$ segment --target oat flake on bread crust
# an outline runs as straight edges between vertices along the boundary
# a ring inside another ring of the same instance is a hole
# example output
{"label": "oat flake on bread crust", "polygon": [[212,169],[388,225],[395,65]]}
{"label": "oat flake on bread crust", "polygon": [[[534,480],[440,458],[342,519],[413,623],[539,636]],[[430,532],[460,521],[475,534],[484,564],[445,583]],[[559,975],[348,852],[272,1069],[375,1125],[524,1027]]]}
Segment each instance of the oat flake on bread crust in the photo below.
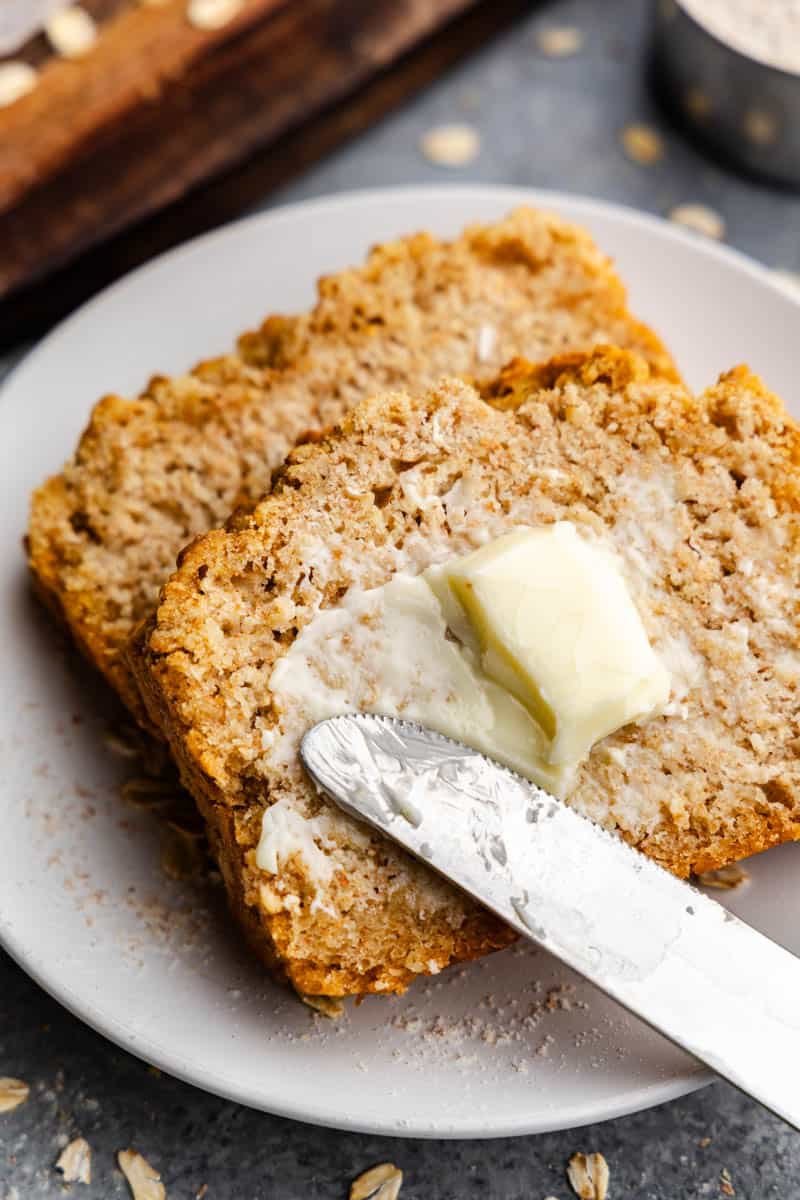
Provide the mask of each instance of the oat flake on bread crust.
{"label": "oat flake on bread crust", "polygon": [[[668,713],[605,738],[581,768],[570,802],[681,876],[710,870],[800,834],[798,586],[800,582],[800,435],[779,401],[742,367],[697,399],[676,383],[654,377],[643,359],[615,348],[566,356],[540,367],[515,362],[479,395],[455,380],[418,395],[390,394],[360,403],[332,436],[294,451],[270,495],[252,510],[190,544],[130,653],[153,720],[159,723],[204,814],[233,905],[261,958],[312,995],[401,990],[416,976],[485,953],[509,940],[506,928],[395,848],[332,810],[309,786],[295,753],[287,763],[284,749],[304,731],[304,713],[279,710],[268,686],[273,667],[319,610],[337,605],[349,589],[379,587],[400,570],[415,572],[514,527],[565,519],[615,547],[650,640],[673,676]],[[289,855],[274,875],[256,868],[255,853],[265,809],[278,803],[300,823],[312,818],[316,852],[331,864],[324,888],[310,876],[302,854]],[[354,660],[345,686],[369,695],[371,664]]]}

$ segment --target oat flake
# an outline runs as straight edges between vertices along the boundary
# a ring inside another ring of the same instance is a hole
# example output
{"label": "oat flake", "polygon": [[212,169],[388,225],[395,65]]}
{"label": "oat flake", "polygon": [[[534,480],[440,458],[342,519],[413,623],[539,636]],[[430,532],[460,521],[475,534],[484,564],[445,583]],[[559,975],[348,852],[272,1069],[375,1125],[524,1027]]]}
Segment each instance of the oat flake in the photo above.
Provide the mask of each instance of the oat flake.
{"label": "oat flake", "polygon": [[131,1149],[119,1151],[117,1158],[118,1164],[128,1183],[134,1200],[166,1200],[166,1192],[159,1174],[142,1155]]}
{"label": "oat flake", "polygon": [[726,231],[725,219],[714,210],[701,204],[683,204],[672,209],[669,214],[669,219],[679,225],[713,239],[718,240],[724,239]]}
{"label": "oat flake", "polygon": [[61,1171],[65,1182],[78,1182],[86,1184],[91,1184],[91,1149],[85,1138],[79,1137],[68,1143],[61,1152],[55,1164],[55,1168]]}
{"label": "oat flake", "polygon": [[622,144],[626,154],[631,160],[640,165],[652,165],[662,159],[664,155],[664,143],[659,133],[651,127],[640,123],[634,123],[625,127],[621,136]]}
{"label": "oat flake", "polygon": [[10,1077],[0,1077],[0,1113],[9,1112],[24,1103],[29,1097],[29,1086],[21,1080]]}
{"label": "oat flake", "polygon": [[563,58],[572,56],[580,52],[584,44],[584,35],[578,27],[563,26],[565,27],[550,27],[539,31],[536,37],[537,49],[545,56],[555,58]]}
{"label": "oat flake", "polygon": [[579,1152],[572,1156],[567,1167],[567,1176],[574,1193],[582,1200],[606,1200],[608,1191],[609,1175],[608,1164],[601,1153],[593,1153],[588,1155]]}
{"label": "oat flake", "polygon": [[351,1185],[349,1193],[349,1200],[397,1200],[401,1188],[403,1177],[402,1171],[392,1163],[387,1162],[371,1168],[356,1178]]}
{"label": "oat flake", "polygon": [[299,994],[299,997],[305,1005],[324,1016],[331,1019],[335,1019],[342,1015],[344,1008],[342,1000],[336,997]]}
{"label": "oat flake", "polygon": [[44,31],[54,51],[62,57],[69,59],[79,58],[86,54],[94,45],[97,39],[97,26],[92,16],[78,5],[58,8],[45,22]]}
{"label": "oat flake", "polygon": [[465,166],[476,158],[480,150],[480,135],[471,125],[454,123],[434,127],[422,136],[420,143],[423,153],[428,160],[437,165],[451,167]]}
{"label": "oat flake", "polygon": [[223,27],[228,23],[240,12],[243,7],[244,0],[189,0],[187,8],[187,18],[190,24],[201,30],[217,30]]}
{"label": "oat flake", "polygon": [[36,85],[38,77],[36,69],[24,61],[7,61],[0,64],[0,108],[8,107],[27,94],[31,92]]}
{"label": "oat flake", "polygon": [[702,886],[719,890],[732,890],[746,883],[750,877],[748,872],[738,864],[733,864],[714,870],[702,873],[696,876],[696,882]]}

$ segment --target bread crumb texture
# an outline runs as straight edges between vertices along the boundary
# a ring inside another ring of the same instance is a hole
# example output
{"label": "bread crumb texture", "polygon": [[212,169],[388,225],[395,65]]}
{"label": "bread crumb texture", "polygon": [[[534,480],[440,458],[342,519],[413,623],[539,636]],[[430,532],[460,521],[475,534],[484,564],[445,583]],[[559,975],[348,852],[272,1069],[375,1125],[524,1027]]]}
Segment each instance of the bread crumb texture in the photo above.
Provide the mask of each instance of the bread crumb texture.
{"label": "bread crumb texture", "polygon": [[[399,571],[416,572],[514,528],[568,519],[615,549],[652,644],[671,672],[672,692],[666,714],[604,738],[581,768],[570,802],[681,876],[708,871],[800,834],[798,783],[800,646],[798,642],[800,436],[781,404],[745,367],[732,371],[698,399],[654,374],[640,356],[615,349],[560,357],[540,367],[516,361],[479,393],[460,381],[444,382],[415,398],[399,392],[361,402],[332,436],[294,450],[268,498],[187,547],[154,615],[132,644],[131,658],[152,716],[168,738],[186,783],[200,804],[235,909],[264,961],[284,972],[301,992],[314,995],[401,991],[413,977],[495,949],[510,940],[505,927],[391,845],[330,807],[309,785],[296,755],[309,714],[282,704],[270,686],[274,668],[310,621],[357,590],[380,587]],[[327,679],[324,657],[319,677],[355,707],[380,708],[379,685],[357,638],[339,679]],[[281,817],[285,850],[274,872],[257,868],[255,854],[266,810]]]}
{"label": "bread crumb texture", "polygon": [[487,380],[515,354],[537,359],[610,341],[643,352],[658,373],[675,378],[675,366],[656,336],[629,315],[624,289],[608,261],[585,232],[551,215],[523,208],[496,224],[472,227],[450,244],[423,233],[373,249],[364,266],[320,280],[316,308],[298,318],[269,317],[257,332],[243,335],[234,354],[200,364],[187,376],[154,379],[136,400],[107,395],[96,406],[73,459],[33,495],[28,541],[30,565],[42,596],[68,625],[80,646],[140,718],[145,716],[121,651],[134,625],[150,611],[179,551],[191,537],[223,523],[237,505],[253,505],[269,488],[271,475],[293,445],[339,420],[354,402],[377,391],[408,387],[420,392],[446,374]]}

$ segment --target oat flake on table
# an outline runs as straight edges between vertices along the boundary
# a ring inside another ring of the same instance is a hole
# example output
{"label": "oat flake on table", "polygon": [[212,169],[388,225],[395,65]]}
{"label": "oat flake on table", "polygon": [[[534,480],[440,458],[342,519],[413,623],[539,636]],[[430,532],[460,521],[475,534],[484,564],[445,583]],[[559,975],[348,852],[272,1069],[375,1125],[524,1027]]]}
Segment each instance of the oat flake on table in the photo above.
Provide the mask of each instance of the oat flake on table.
{"label": "oat flake on table", "polygon": [[584,43],[584,35],[578,27],[565,26],[563,27],[548,27],[538,32],[536,36],[536,44],[539,52],[547,57],[556,58],[563,58],[572,56],[580,52]]}
{"label": "oat flake on table", "polygon": [[78,1137],[69,1142],[63,1149],[55,1163],[55,1168],[62,1173],[63,1179],[65,1183],[76,1182],[91,1184],[91,1149],[88,1142],[82,1137]]}
{"label": "oat flake on table", "polygon": [[402,1185],[403,1177],[402,1171],[389,1161],[375,1166],[362,1173],[352,1182],[349,1192],[349,1200],[397,1200]]}
{"label": "oat flake on table", "polygon": [[133,1149],[129,1149],[118,1152],[117,1159],[120,1169],[128,1182],[133,1200],[166,1200],[166,1191],[159,1174],[143,1156]]}
{"label": "oat flake on table", "polygon": [[715,240],[723,240],[726,233],[726,227],[724,218],[714,210],[704,205],[698,204],[683,204],[675,207],[669,212],[669,219],[675,223],[693,231]]}
{"label": "oat flake on table", "polygon": [[621,137],[623,147],[627,156],[633,161],[640,165],[653,165],[664,157],[664,144],[659,132],[647,125],[640,123],[631,123],[623,129]]}
{"label": "oat flake on table", "polygon": [[30,1090],[28,1085],[21,1080],[11,1077],[0,1077],[0,1113],[5,1113],[11,1111],[27,1101]]}
{"label": "oat flake on table", "polygon": [[596,1152],[587,1155],[579,1151],[572,1156],[567,1167],[567,1177],[572,1188],[579,1200],[606,1200],[609,1182],[609,1167],[602,1154]]}
{"label": "oat flake on table", "polygon": [[437,165],[451,167],[465,166],[476,158],[480,150],[480,137],[476,129],[468,124],[456,123],[438,126],[431,129],[422,136],[420,144],[423,153],[428,160]]}

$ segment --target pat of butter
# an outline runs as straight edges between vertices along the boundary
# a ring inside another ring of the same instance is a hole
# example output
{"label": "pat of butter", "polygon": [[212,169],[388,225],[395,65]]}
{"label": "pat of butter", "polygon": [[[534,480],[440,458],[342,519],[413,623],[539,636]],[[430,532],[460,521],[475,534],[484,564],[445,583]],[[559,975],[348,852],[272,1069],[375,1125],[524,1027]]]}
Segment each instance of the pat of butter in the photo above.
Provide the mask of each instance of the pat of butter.
{"label": "pat of butter", "polygon": [[[382,587],[365,591],[353,587],[336,608],[320,610],[274,667],[269,684],[274,702],[282,713],[283,733],[270,740],[268,751],[273,762],[288,765],[295,758],[300,737],[311,724],[337,714],[362,710],[404,716],[477,748],[561,797],[569,791],[574,771],[546,762],[547,740],[525,706],[483,673],[476,648],[448,637],[449,616],[424,577],[398,574]],[[296,835],[296,828],[278,830],[265,817],[264,838],[259,849],[259,866],[274,870],[274,847],[284,859],[289,853],[287,834]]]}
{"label": "pat of butter", "polygon": [[[342,712],[370,711],[407,717],[470,745],[509,766],[560,798],[569,796],[580,764],[596,742],[621,726],[662,710],[669,698],[670,676],[653,649],[612,554],[582,537],[571,523],[520,530],[492,541],[477,551],[414,576],[401,573],[374,590],[350,589],[336,607],[320,609],[274,666],[269,683],[274,704],[281,715],[280,728],[270,730],[263,746],[274,768],[295,765],[301,735],[315,722]],[[329,884],[333,867],[326,851],[332,835],[331,816],[304,817],[285,797],[265,812],[257,855],[258,868],[273,875],[293,858],[299,858],[319,890]]]}
{"label": "pat of butter", "polygon": [[[428,572],[426,578],[440,600],[454,632],[464,638],[464,616],[478,640],[483,673],[523,704],[547,739],[546,760],[554,766],[578,765],[596,742],[622,726],[657,712],[669,699],[670,677],[650,646],[642,621],[611,555],[582,537],[569,521],[519,531],[498,538],[476,552]],[[459,621],[442,585],[446,585],[463,612]]]}

